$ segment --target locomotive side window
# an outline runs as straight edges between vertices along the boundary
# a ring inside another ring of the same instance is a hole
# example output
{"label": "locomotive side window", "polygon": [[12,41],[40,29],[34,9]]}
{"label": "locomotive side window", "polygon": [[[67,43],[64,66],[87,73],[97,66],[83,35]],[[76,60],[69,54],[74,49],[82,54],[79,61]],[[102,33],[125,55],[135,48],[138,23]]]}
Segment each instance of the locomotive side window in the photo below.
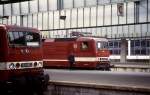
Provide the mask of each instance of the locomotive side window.
{"label": "locomotive side window", "polygon": [[88,42],[82,42],[81,45],[81,49],[83,50],[87,50],[89,47]]}
{"label": "locomotive side window", "polygon": [[15,46],[39,46],[40,40],[40,35],[38,33],[26,32],[10,32],[8,33],[9,41],[10,45]]}

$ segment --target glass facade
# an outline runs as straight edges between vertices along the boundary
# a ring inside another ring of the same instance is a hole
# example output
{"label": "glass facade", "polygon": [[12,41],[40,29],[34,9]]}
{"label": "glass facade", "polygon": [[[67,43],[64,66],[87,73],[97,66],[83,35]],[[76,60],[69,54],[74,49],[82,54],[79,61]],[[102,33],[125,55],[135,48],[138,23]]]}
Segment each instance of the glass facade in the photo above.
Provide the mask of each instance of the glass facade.
{"label": "glass facade", "polygon": [[[0,5],[0,23],[6,24],[21,25],[28,27],[32,27],[40,29],[42,32],[43,36],[52,38],[55,37],[70,37],[70,33],[73,31],[81,32],[92,35],[93,36],[98,36],[102,37],[115,38],[125,37],[130,38],[136,37],[137,38],[145,38],[147,39],[150,35],[150,0],[148,0],[132,1],[128,2],[124,0],[31,0],[33,1],[28,1],[24,2],[8,4]],[[147,40],[131,40],[131,54],[147,54],[149,44]],[[123,9],[121,11],[123,12],[122,15],[118,15],[118,3],[120,3],[123,5]],[[117,49],[119,50],[112,51],[113,54],[119,54],[121,50]],[[119,42],[114,42],[112,47],[115,48],[113,47],[119,46]],[[137,42],[141,43],[138,47],[142,47],[136,50],[137,46],[136,44]],[[60,16],[64,16],[63,20],[62,18],[61,20]],[[145,50],[143,50],[144,45],[145,46]],[[142,42],[146,41],[145,44],[143,43]],[[109,44],[112,45],[112,43]]]}

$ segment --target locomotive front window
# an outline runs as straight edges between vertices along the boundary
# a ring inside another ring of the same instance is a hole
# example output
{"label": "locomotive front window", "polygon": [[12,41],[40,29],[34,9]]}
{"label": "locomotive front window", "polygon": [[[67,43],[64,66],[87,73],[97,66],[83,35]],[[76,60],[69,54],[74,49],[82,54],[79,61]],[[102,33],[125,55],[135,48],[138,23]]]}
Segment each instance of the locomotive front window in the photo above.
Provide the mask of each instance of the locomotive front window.
{"label": "locomotive front window", "polygon": [[34,46],[32,47],[36,46],[39,46],[40,40],[40,35],[38,33],[28,32],[10,32],[8,33],[9,41],[10,46],[32,46],[30,47]]}
{"label": "locomotive front window", "polygon": [[108,48],[108,43],[106,42],[97,42],[97,49],[100,50],[98,49],[103,49]]}

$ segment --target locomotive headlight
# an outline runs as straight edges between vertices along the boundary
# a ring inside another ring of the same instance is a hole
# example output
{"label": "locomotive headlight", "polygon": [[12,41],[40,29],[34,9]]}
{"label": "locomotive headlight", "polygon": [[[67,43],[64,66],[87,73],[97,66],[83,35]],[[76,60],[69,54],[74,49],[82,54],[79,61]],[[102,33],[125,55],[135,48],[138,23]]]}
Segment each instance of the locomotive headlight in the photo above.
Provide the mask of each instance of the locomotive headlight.
{"label": "locomotive headlight", "polygon": [[16,68],[19,68],[20,66],[20,64],[18,63],[16,63]]}
{"label": "locomotive headlight", "polygon": [[37,65],[37,62],[34,62],[34,67],[37,67],[38,63]]}
{"label": "locomotive headlight", "polygon": [[39,62],[38,65],[39,67],[43,67],[43,62]]}
{"label": "locomotive headlight", "polygon": [[9,69],[15,69],[15,64],[14,63],[10,63],[9,65]]}

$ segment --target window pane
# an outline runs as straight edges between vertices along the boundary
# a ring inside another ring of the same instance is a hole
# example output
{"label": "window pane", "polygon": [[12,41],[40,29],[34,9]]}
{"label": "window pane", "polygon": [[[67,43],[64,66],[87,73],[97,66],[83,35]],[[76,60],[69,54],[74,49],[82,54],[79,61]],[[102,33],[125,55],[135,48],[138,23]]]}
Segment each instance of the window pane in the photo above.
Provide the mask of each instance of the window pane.
{"label": "window pane", "polygon": [[32,0],[34,1],[29,1],[30,3],[30,11],[31,13],[35,13],[38,12],[38,8],[37,4],[38,6],[37,0]]}
{"label": "window pane", "polygon": [[100,36],[101,38],[102,33],[101,32],[101,28],[97,28],[97,36]]}
{"label": "window pane", "polygon": [[23,26],[26,27],[27,27],[27,16],[23,16]]}
{"label": "window pane", "polygon": [[134,25],[130,25],[129,28],[129,37],[133,37],[134,33]]}
{"label": "window pane", "polygon": [[126,22],[126,3],[124,3],[123,8],[123,16],[119,16],[119,24],[125,24]]}
{"label": "window pane", "polygon": [[12,17],[11,15],[8,19],[8,25],[11,25],[12,21]]}
{"label": "window pane", "polygon": [[107,27],[107,37],[109,38],[113,37],[112,36],[111,30],[112,32],[111,27]]}
{"label": "window pane", "polygon": [[[64,24],[66,19],[60,19],[60,28],[64,28]],[[66,16],[65,13],[65,11],[63,10],[60,11],[60,16]]]}
{"label": "window pane", "polygon": [[110,3],[110,0],[98,0],[98,2],[99,6],[101,4],[105,4]]}
{"label": "window pane", "polygon": [[28,15],[28,27],[32,27],[32,15]]}
{"label": "window pane", "polygon": [[84,26],[87,27],[89,26],[89,22],[90,14],[90,8],[84,8]]}
{"label": "window pane", "polygon": [[84,0],[74,0],[74,7],[83,7],[84,5]]}
{"label": "window pane", "polygon": [[134,36],[137,37],[141,37],[141,25],[135,25],[135,29]]}
{"label": "window pane", "polygon": [[0,16],[3,16],[3,5],[0,5]]}
{"label": "window pane", "polygon": [[[140,2],[140,4],[139,8],[140,6],[139,11],[139,21],[142,22],[146,22],[147,18],[147,0],[141,0]],[[150,10],[149,9],[149,11],[150,11]]]}
{"label": "window pane", "polygon": [[6,16],[10,16],[11,14],[11,4],[4,4],[4,15]]}
{"label": "window pane", "polygon": [[132,2],[128,3],[127,8],[128,12],[127,13],[127,22],[130,23],[134,23],[134,4],[135,3]]}
{"label": "window pane", "polygon": [[78,27],[83,27],[83,8],[79,8],[78,11]]}
{"label": "window pane", "polygon": [[15,25],[18,24],[16,22],[16,18],[17,20],[16,16],[12,16],[12,22],[11,20],[12,23],[10,24]]}
{"label": "window pane", "polygon": [[12,3],[12,14],[15,15],[19,15],[20,14],[20,10],[19,3]]}
{"label": "window pane", "polygon": [[92,28],[91,31],[93,33],[88,35],[90,36],[98,36],[97,33],[97,29],[96,28]]}
{"label": "window pane", "polygon": [[150,36],[150,24],[148,24],[148,31],[147,36]]}
{"label": "window pane", "polygon": [[29,9],[28,5],[28,2],[21,2],[21,14],[28,14],[29,10],[28,7]]}
{"label": "window pane", "polygon": [[0,20],[0,24],[2,24],[2,20]]}
{"label": "window pane", "polygon": [[20,26],[20,16],[15,16],[17,17],[17,21],[16,24]]}
{"label": "window pane", "polygon": [[[124,1],[129,2],[132,0],[111,0],[112,3],[117,3],[126,2]],[[135,0],[133,0],[133,1],[134,1]]]}
{"label": "window pane", "polygon": [[107,34],[106,27],[103,27],[102,30],[102,37],[106,37]]}
{"label": "window pane", "polygon": [[96,7],[92,7],[91,10],[91,24],[89,25],[93,26],[96,26]]}
{"label": "window pane", "polygon": [[38,20],[37,22],[38,18],[37,20],[37,14],[33,14],[33,27],[36,28],[37,28],[37,24]]}
{"label": "window pane", "polygon": [[112,37],[115,38],[117,37],[117,27],[115,26],[113,27],[112,28]]}
{"label": "window pane", "polygon": [[96,5],[97,1],[98,0],[85,0],[86,4],[86,6],[89,6]]}
{"label": "window pane", "polygon": [[89,47],[88,42],[82,42],[81,45],[81,50],[87,50]]}
{"label": "window pane", "polygon": [[3,24],[8,24],[8,20],[7,19],[3,19]]}
{"label": "window pane", "polygon": [[117,35],[120,37],[123,37],[123,33],[122,26],[118,26],[118,31]]}
{"label": "window pane", "polygon": [[147,24],[142,24],[142,30],[141,28],[142,32],[141,30],[142,35],[140,36],[144,36],[142,37],[147,36]]}
{"label": "window pane", "polygon": [[97,22],[98,26],[102,26],[103,25],[103,21],[104,17],[103,16],[103,10],[104,12],[103,8],[104,10],[103,6],[98,6],[98,14],[97,18],[98,16],[97,20],[99,20]]}
{"label": "window pane", "polygon": [[123,37],[128,37],[129,36],[128,31],[128,26],[123,26]]}
{"label": "window pane", "polygon": [[118,24],[118,20],[117,9],[117,4],[113,5],[112,6],[112,24]]}
{"label": "window pane", "polygon": [[43,29],[48,29],[48,13],[46,12],[44,13],[43,14]]}
{"label": "window pane", "polygon": [[54,24],[53,19],[53,13],[55,12],[49,12],[49,21],[48,19],[49,23],[49,29],[53,29],[53,22]]}
{"label": "window pane", "polygon": [[104,21],[105,25],[110,25],[111,23],[110,24],[111,20],[111,6],[110,5],[106,5],[105,8],[105,17],[104,15],[105,19],[105,23]]}
{"label": "window pane", "polygon": [[55,11],[54,14],[54,21],[55,19],[54,24],[54,29],[58,29],[59,27],[59,11]]}
{"label": "window pane", "polygon": [[49,4],[49,10],[57,10],[57,0],[48,0]]}
{"label": "window pane", "polygon": [[39,13],[38,16],[38,29],[40,29],[41,31],[42,27],[42,13]]}
{"label": "window pane", "polygon": [[73,8],[73,0],[64,0],[64,8]]}
{"label": "window pane", "polygon": [[65,26],[66,28],[70,28],[71,19],[70,16],[71,18],[70,10],[66,10],[66,17]]}
{"label": "window pane", "polygon": [[72,27],[71,25],[72,29],[73,27],[77,27],[77,9],[72,9],[72,21],[71,19],[72,25],[71,23]]}
{"label": "window pane", "polygon": [[47,0],[39,0],[39,11],[47,11]]}
{"label": "window pane", "polygon": [[[150,23],[150,11],[148,11],[148,20]],[[150,10],[150,0],[148,0],[148,10]]]}

